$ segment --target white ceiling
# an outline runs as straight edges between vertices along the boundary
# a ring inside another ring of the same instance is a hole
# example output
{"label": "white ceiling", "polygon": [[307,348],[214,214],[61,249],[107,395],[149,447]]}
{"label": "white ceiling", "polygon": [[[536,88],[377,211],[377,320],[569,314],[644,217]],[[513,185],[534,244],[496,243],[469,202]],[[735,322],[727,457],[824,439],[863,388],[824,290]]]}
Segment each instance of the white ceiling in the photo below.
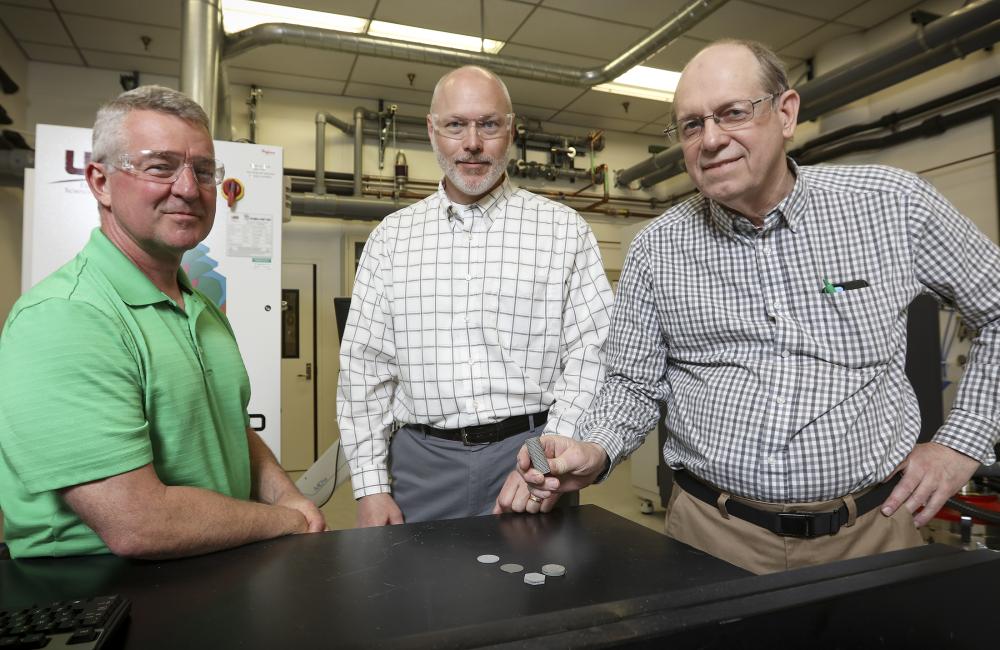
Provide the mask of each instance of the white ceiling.
{"label": "white ceiling", "polygon": [[[673,14],[687,0],[367,0],[270,0],[289,5],[502,40],[508,43],[500,55],[588,68],[598,67],[615,58]],[[0,29],[5,29],[30,60],[179,77],[181,2],[121,0],[0,0]],[[765,42],[783,56],[796,82],[807,60],[825,43],[853,32],[869,29],[920,4],[920,0],[732,0],[646,62],[649,66],[678,70],[704,44],[719,37],[750,38]],[[253,50],[228,61],[230,82],[420,105],[429,103],[431,88],[446,69],[439,66],[386,60],[367,56],[276,45]],[[507,77],[517,113],[545,121],[639,133],[659,133],[670,111],[668,103]]]}

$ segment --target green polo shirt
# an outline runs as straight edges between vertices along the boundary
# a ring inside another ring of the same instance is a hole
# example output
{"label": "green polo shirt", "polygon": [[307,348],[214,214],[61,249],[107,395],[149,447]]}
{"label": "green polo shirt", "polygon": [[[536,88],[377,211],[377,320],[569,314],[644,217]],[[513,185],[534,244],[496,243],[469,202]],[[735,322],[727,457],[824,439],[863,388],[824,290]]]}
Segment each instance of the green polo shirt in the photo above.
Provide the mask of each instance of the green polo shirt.
{"label": "green polo shirt", "polygon": [[183,310],[159,289],[96,228],[86,246],[75,258],[22,296],[12,309],[0,338],[0,508],[3,512],[6,541],[14,557],[78,555],[109,552],[102,540],[64,503],[59,489],[127,472],[151,463],[163,484],[201,487],[246,500],[250,494],[250,468],[246,435],[249,380],[227,318],[204,296],[193,289],[183,270],[177,273],[186,304]]}

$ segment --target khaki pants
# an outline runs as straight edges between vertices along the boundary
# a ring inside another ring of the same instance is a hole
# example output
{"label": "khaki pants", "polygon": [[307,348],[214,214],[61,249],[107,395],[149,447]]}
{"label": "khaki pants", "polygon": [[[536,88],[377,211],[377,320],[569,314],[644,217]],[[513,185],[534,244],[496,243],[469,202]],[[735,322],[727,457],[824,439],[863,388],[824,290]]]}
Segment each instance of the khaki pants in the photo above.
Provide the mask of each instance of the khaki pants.
{"label": "khaki pants", "polygon": [[[667,509],[666,534],[670,537],[756,574],[769,573],[918,546],[924,543],[911,514],[901,506],[892,517],[883,516],[877,507],[857,518],[853,525],[841,527],[837,533],[809,539],[780,536],[768,530],[733,516],[726,519],[719,509],[693,497],[675,484]],[[782,504],[765,503],[730,497],[731,501],[741,501],[758,509],[772,511],[818,512],[835,510],[844,504],[844,499],[821,502],[794,504],[793,508]]]}

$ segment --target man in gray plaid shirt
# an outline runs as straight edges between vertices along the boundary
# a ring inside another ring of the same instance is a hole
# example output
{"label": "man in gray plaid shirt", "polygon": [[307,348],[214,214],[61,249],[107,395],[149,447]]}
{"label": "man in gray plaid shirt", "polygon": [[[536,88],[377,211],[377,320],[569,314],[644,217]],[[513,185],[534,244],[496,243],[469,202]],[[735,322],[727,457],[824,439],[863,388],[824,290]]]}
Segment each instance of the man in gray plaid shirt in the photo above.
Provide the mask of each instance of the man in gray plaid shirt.
{"label": "man in gray plaid shirt", "polygon": [[[519,452],[518,466],[536,497],[547,499],[598,480],[639,446],[666,406],[664,459],[678,472],[666,520],[666,534],[759,574],[922,544],[918,531],[982,464],[992,464],[998,436],[1000,352],[1000,250],[927,183],[913,174],[882,166],[799,167],[784,155],[784,143],[794,134],[799,104],[777,56],[756,42],[724,41],[707,46],[686,65],[675,95],[675,123],[667,132],[682,146],[687,169],[700,194],[670,210],[636,236],[624,265],[607,344],[607,381],[591,410],[580,421],[581,440],[543,436],[552,477],[531,470],[526,451]],[[917,401],[905,374],[907,306],[923,292],[953,305],[976,335],[954,407],[930,443],[916,444],[920,423]]]}

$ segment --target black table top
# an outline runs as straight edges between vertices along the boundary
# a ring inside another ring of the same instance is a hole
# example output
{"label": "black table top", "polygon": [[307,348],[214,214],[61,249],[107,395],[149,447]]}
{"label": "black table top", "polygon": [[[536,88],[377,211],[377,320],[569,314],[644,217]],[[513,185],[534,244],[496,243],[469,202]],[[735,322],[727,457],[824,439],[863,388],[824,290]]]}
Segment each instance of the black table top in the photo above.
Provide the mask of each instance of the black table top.
{"label": "black table top", "polygon": [[[115,592],[132,600],[132,616],[121,643],[128,650],[140,649],[372,647],[385,648],[460,648],[496,646],[540,649],[621,645],[680,648],[741,648],[808,647],[812,650],[883,647],[981,648],[996,645],[991,621],[1000,605],[994,587],[1000,583],[1000,552],[932,545],[757,577],[599,508],[586,505],[539,516],[505,515],[288,537],[194,558],[160,562],[131,561],[109,556],[0,561],[0,608],[8,609]],[[505,574],[498,566],[509,561],[536,572],[546,563],[564,564],[568,572],[537,587],[523,583],[523,573]],[[481,554],[499,555],[497,564],[478,563]]]}
{"label": "black table top", "polygon": [[[458,647],[531,638],[618,617],[618,605],[673,591],[686,593],[747,576],[747,572],[594,506],[558,510],[543,516],[503,515],[286,537],[195,558],[158,562],[131,561],[109,556],[0,561],[0,608],[12,608],[92,595],[120,593],[133,601],[132,618],[124,647],[141,649],[218,647],[263,648],[330,646]],[[544,586],[525,585],[522,573],[506,574],[498,566],[507,562],[522,564],[527,571],[539,571],[544,563],[565,565],[566,576],[548,578]],[[496,554],[501,562],[489,565],[476,561],[481,554]]]}

